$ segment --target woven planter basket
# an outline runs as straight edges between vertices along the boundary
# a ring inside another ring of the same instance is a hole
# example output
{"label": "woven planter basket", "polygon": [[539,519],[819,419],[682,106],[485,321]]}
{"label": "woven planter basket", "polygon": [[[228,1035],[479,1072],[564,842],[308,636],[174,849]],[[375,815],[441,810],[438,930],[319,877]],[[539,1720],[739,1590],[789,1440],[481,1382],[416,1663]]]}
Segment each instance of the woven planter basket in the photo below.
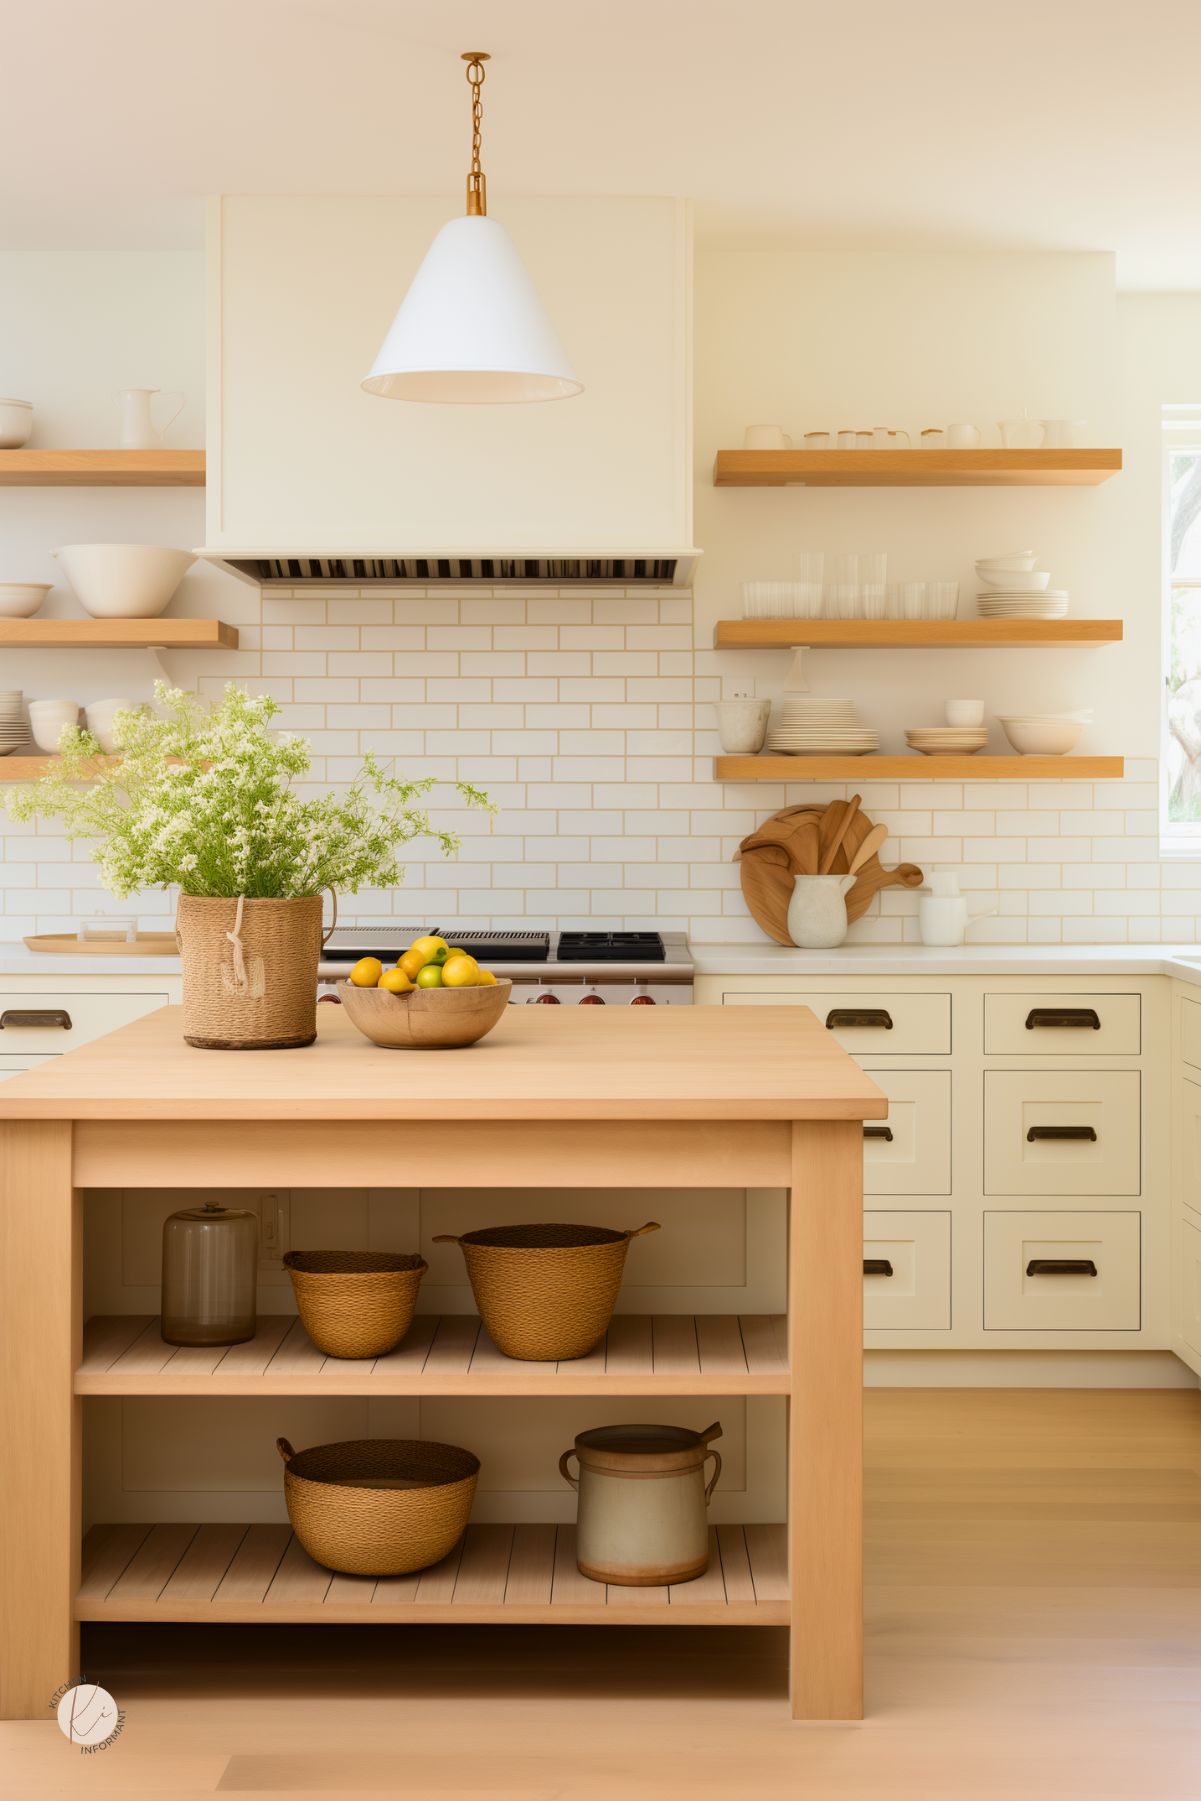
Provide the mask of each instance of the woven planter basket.
{"label": "woven planter basket", "polygon": [[486,1329],[502,1353],[515,1359],[546,1361],[570,1360],[586,1355],[607,1331],[621,1284],[630,1239],[660,1229],[656,1221],[630,1231],[564,1224],[540,1224],[482,1229],[462,1236],[438,1235],[434,1242],[456,1242],[462,1250],[476,1304]]}
{"label": "woven planter basket", "polygon": [[286,1505],[293,1530],[308,1555],[325,1568],[352,1575],[392,1576],[425,1568],[447,1556],[466,1528],[479,1471],[479,1460],[468,1450],[431,1441],[375,1439],[336,1442],[296,1453],[285,1438],[276,1442],[286,1466],[284,1480]]}
{"label": "woven planter basket", "polygon": [[286,1253],[283,1261],[291,1279],[301,1321],[315,1347],[329,1356],[350,1359],[377,1357],[393,1349],[410,1330],[421,1280],[428,1267],[421,1255],[380,1252],[307,1251]]}
{"label": "woven planter basket", "polygon": [[317,970],[322,941],[322,900],[320,896],[281,899],[179,897],[176,933],[182,960],[185,1042],[196,1047],[232,1050],[291,1048],[307,1045],[315,1041]]}

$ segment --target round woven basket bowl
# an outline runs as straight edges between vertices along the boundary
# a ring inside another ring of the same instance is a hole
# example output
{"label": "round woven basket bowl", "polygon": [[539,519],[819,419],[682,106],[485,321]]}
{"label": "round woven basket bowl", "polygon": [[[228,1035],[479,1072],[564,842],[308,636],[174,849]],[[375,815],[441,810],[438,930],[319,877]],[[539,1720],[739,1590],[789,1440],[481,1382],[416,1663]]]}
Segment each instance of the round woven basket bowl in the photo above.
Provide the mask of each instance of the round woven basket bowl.
{"label": "round woven basket bowl", "polygon": [[419,989],[397,996],[384,989],[358,988],[346,981],[337,990],[347,1016],[362,1033],[380,1047],[433,1050],[463,1048],[483,1039],[505,1015],[512,987],[511,979],[498,979],[494,985],[460,988]]}
{"label": "round woven basket bowl", "polygon": [[449,1554],[466,1527],[479,1473],[479,1459],[465,1449],[432,1441],[381,1439],[342,1441],[295,1452],[287,1439],[279,1438],[276,1445],[285,1464],[285,1498],[291,1526],[304,1549],[317,1564],[340,1573],[369,1576],[399,1575],[428,1567]]}
{"label": "round woven basket bowl", "polygon": [[630,1239],[661,1229],[653,1221],[631,1231],[567,1224],[537,1224],[482,1229],[461,1236],[437,1235],[434,1242],[455,1242],[460,1246],[479,1313],[490,1336],[504,1355],[520,1360],[547,1361],[569,1360],[585,1356],[607,1331],[620,1288]]}
{"label": "round woven basket bowl", "polygon": [[383,1355],[400,1343],[411,1327],[420,1284],[428,1266],[420,1255],[383,1252],[308,1251],[287,1253],[282,1261],[290,1276],[302,1324],[316,1348],[330,1357],[360,1359]]}

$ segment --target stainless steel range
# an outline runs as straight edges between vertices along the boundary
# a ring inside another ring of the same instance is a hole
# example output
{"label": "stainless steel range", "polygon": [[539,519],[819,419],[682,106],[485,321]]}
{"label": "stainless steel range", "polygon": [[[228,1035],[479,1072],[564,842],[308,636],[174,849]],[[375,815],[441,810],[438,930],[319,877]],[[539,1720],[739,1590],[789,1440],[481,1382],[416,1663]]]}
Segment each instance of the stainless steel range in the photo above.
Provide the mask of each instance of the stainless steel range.
{"label": "stainless steel range", "polygon": [[319,972],[320,998],[333,999],[332,989],[359,957],[374,956],[392,964],[415,938],[434,932],[470,952],[484,965],[513,980],[513,1003],[566,1004],[689,1004],[692,1000],[694,972],[684,933],[459,928],[443,925],[338,926],[324,949]]}

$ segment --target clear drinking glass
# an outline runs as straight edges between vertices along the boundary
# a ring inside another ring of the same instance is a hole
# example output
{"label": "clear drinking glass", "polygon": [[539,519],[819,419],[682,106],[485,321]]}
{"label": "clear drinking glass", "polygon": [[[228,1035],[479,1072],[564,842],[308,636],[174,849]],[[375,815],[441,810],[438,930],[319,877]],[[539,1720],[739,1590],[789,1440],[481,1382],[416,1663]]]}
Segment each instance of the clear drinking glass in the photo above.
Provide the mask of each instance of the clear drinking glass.
{"label": "clear drinking glass", "polygon": [[939,619],[953,619],[957,616],[959,597],[959,583],[955,581],[935,581],[928,584],[928,599],[930,616]]}
{"label": "clear drinking glass", "polygon": [[861,553],[858,556],[857,578],[861,584],[884,584],[887,579],[887,553]]}
{"label": "clear drinking glass", "polygon": [[853,581],[838,581],[831,585],[829,592],[831,601],[830,616],[842,619],[851,619],[863,616],[860,584]]}
{"label": "clear drinking glass", "polygon": [[901,608],[901,616],[907,619],[920,619],[928,616],[928,584],[923,581],[912,581],[899,584]]}
{"label": "clear drinking glass", "polygon": [[860,591],[863,618],[877,620],[888,617],[888,589],[884,583],[861,583]]}

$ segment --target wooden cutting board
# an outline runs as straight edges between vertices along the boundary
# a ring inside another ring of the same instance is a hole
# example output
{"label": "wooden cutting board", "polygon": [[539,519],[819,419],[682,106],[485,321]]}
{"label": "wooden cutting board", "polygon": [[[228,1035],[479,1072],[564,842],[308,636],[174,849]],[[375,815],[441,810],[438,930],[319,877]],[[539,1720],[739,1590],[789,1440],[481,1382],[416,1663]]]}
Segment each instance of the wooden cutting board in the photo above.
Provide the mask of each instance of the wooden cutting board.
{"label": "wooden cutting board", "polygon": [[[810,825],[816,822],[818,845],[828,842],[847,804],[840,801],[825,807],[811,804],[785,809],[774,815],[744,840],[739,853],[741,888],[749,911],[763,930],[780,945],[793,946],[787,930],[787,913],[796,873],[816,873],[816,859],[810,868],[810,854],[799,861],[795,853],[799,846],[809,850],[814,841]],[[884,868],[877,853],[864,865],[847,897],[848,921],[853,922],[865,913],[876,893],[891,885],[919,888],[924,879],[922,870],[913,864],[901,864],[892,869]],[[853,856],[874,823],[860,810],[853,818],[843,843],[834,859],[833,873],[845,873]]]}
{"label": "wooden cutting board", "polygon": [[118,937],[79,939],[74,933],[25,936],[24,944],[33,951],[81,956],[144,957],[158,955],[178,957],[179,948],[175,933],[139,932],[133,943]]}

